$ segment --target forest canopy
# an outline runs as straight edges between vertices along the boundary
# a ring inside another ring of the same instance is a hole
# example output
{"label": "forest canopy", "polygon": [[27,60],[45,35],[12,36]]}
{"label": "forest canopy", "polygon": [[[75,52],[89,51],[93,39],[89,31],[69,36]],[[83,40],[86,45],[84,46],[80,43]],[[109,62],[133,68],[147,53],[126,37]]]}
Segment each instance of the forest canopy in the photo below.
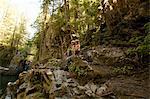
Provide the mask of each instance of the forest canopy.
{"label": "forest canopy", "polygon": [[142,0],[127,0],[129,1],[123,0],[62,0],[43,0],[41,7],[41,12],[34,25],[38,31],[33,39],[38,49],[37,59],[41,58],[40,61],[44,58],[54,57],[59,58],[63,58],[64,53],[68,48],[71,40],[70,35],[73,34],[79,35],[81,43],[81,47],[89,46],[90,47],[100,45],[112,46],[121,47],[129,47],[132,52],[139,53],[139,57],[145,55],[142,50],[146,50],[149,45],[144,45],[149,43],[144,43],[147,38],[149,38],[149,25],[148,21],[149,19],[149,15],[147,11],[149,11],[148,6],[149,2]]}

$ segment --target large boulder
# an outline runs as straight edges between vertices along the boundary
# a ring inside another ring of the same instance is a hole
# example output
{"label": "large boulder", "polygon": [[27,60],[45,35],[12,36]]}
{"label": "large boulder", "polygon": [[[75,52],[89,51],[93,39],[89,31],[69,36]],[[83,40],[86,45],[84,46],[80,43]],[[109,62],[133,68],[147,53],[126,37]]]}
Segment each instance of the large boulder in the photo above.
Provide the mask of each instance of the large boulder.
{"label": "large boulder", "polygon": [[95,49],[91,51],[91,56],[93,60],[93,63],[96,64],[103,66],[111,66],[115,64],[119,59],[120,61],[120,59],[125,57],[124,51],[119,48],[112,48],[106,47],[108,48],[102,47],[96,47]]}

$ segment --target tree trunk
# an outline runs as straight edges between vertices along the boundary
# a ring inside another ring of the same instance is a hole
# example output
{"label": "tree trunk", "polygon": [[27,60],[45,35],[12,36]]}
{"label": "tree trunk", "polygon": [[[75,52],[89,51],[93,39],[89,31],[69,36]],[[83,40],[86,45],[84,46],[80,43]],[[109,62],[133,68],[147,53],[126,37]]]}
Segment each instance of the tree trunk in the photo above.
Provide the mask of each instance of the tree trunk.
{"label": "tree trunk", "polygon": [[63,43],[63,39],[60,35],[59,38],[61,42],[61,57],[63,61],[64,59],[64,48]]}
{"label": "tree trunk", "polygon": [[14,42],[16,30],[17,28],[16,29],[17,24],[17,21],[16,21],[13,33],[12,37],[11,46],[12,47],[14,47]]}
{"label": "tree trunk", "polygon": [[46,47],[45,41],[46,31],[47,23],[46,23],[48,11],[49,7],[48,9],[49,4],[46,4],[43,9],[43,14],[44,18],[43,16],[42,29],[40,35],[40,45],[39,56],[39,60],[42,60],[44,53],[45,48],[46,49],[45,45]]}

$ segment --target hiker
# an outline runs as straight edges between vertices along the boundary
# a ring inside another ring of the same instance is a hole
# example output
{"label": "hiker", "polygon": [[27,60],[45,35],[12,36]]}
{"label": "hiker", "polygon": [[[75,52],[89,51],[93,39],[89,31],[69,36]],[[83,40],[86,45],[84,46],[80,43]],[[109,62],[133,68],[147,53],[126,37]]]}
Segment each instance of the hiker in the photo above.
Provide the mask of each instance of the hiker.
{"label": "hiker", "polygon": [[76,40],[72,40],[71,43],[72,54],[75,55],[79,55],[80,51],[80,43],[78,39]]}
{"label": "hiker", "polygon": [[66,59],[65,70],[68,70],[68,67],[67,67],[70,63],[71,65],[72,60],[71,59],[73,56],[81,54],[80,53],[80,42],[78,38],[75,34],[72,34],[71,38],[72,36],[71,40],[72,39],[66,53],[64,53],[65,59]]}
{"label": "hiker", "polygon": [[75,34],[72,34],[72,38],[71,43],[68,48],[66,54],[65,52],[65,56],[66,58],[72,56],[72,55],[76,56],[74,55],[79,55],[80,51],[80,42],[78,38]]}
{"label": "hiker", "polygon": [[23,73],[24,67],[24,60],[22,60],[18,63],[20,64],[16,67],[17,74],[21,73],[22,71]]}
{"label": "hiker", "polygon": [[23,68],[24,66],[24,71],[27,71],[29,68],[29,61],[25,60],[24,64]]}

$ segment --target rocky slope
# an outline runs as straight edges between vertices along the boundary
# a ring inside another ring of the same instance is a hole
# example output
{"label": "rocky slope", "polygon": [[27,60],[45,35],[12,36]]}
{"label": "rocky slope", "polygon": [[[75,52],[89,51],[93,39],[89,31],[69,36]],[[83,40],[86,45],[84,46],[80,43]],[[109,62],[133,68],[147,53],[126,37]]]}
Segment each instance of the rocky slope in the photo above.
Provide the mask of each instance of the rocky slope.
{"label": "rocky slope", "polygon": [[[136,64],[135,60],[130,60],[126,59],[125,53],[124,49],[116,48],[101,47],[97,47],[93,49],[90,49],[84,53],[80,56],[71,57],[66,60],[66,62],[62,62],[56,59],[50,60],[45,64],[39,66],[26,72],[21,73],[18,80],[16,82],[12,82],[8,83],[7,92],[5,98],[11,97],[19,99],[56,99],[148,99],[149,95],[149,88],[148,84],[149,80],[149,74],[148,69],[144,69],[141,71],[135,71],[135,69],[131,67]],[[129,67],[124,65],[128,63]],[[116,65],[120,64],[120,66]]]}

